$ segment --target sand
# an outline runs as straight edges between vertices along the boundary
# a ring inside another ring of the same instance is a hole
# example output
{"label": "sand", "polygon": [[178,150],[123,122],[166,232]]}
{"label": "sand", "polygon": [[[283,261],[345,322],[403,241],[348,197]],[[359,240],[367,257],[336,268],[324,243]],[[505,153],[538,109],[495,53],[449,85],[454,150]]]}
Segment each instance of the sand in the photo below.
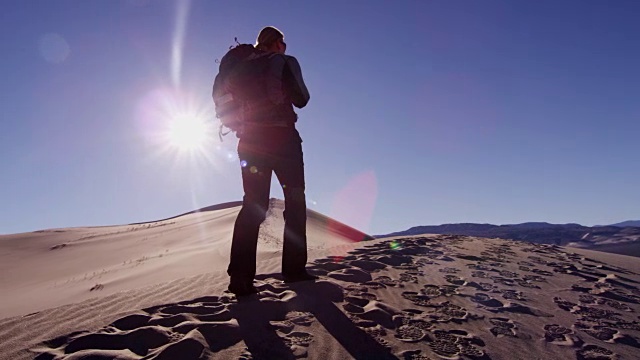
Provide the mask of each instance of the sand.
{"label": "sand", "polygon": [[231,206],[150,223],[120,226],[59,229],[0,237],[0,290],[3,296],[0,317],[0,358],[7,359],[350,359],[634,359],[640,358],[640,266],[638,258],[585,250],[494,239],[429,234],[362,241],[367,236],[317,213],[309,211],[309,270],[321,277],[318,281],[284,284],[279,274],[282,239],[282,201],[274,200],[260,234],[257,286],[261,293],[239,299],[226,292],[228,256],[232,229],[239,207]]}

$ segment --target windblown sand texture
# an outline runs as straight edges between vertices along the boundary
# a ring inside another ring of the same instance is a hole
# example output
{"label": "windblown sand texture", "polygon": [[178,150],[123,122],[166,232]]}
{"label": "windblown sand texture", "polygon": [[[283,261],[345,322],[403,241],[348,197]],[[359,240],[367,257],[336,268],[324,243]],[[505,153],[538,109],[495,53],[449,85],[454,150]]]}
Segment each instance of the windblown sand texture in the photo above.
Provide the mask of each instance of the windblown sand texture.
{"label": "windblown sand texture", "polygon": [[[281,202],[275,200],[261,235],[257,285],[261,293],[240,299],[225,291],[230,232],[239,208],[235,207],[175,218],[166,227],[174,230],[150,239],[153,227],[143,230],[109,227],[108,231],[124,231],[104,237],[96,250],[84,253],[86,266],[100,264],[101,252],[116,252],[123,245],[131,256],[139,256],[146,247],[150,254],[174,243],[166,255],[123,270],[111,266],[101,279],[79,280],[71,289],[50,287],[27,305],[14,304],[24,298],[4,291],[10,284],[13,292],[21,287],[2,275],[3,306],[12,309],[0,323],[0,357],[8,359],[311,359],[636,359],[640,358],[640,271],[637,258],[522,242],[448,235],[423,235],[354,242],[361,234],[312,212],[309,220],[310,271],[321,276],[320,281],[284,284],[279,275],[281,248]],[[0,240],[3,260],[11,258],[7,248],[17,251],[16,236]],[[157,281],[151,285],[126,277],[128,273]],[[65,247],[47,251],[52,256],[75,247],[73,240]],[[46,279],[61,275],[57,267],[41,275]],[[45,237],[30,241],[32,247],[44,242],[51,248]],[[49,286],[32,274],[31,282]],[[30,315],[19,314],[29,308],[38,310]],[[45,257],[25,260],[46,262]],[[95,282],[103,286],[99,289],[90,289]],[[18,276],[15,281],[26,282],[26,278]],[[171,259],[173,250],[181,254]]]}

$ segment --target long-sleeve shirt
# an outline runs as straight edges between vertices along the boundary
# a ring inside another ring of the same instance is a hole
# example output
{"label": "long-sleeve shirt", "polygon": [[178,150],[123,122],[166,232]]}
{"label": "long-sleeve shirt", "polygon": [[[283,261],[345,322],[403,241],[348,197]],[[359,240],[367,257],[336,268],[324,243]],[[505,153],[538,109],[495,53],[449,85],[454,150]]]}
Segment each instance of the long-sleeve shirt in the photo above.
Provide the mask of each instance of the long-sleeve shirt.
{"label": "long-sleeve shirt", "polygon": [[302,72],[299,64],[296,58],[292,56],[280,54],[274,54],[270,56],[270,65],[266,83],[269,97],[272,103],[279,104],[289,102],[298,108],[303,108],[309,101],[310,95],[302,77]]}

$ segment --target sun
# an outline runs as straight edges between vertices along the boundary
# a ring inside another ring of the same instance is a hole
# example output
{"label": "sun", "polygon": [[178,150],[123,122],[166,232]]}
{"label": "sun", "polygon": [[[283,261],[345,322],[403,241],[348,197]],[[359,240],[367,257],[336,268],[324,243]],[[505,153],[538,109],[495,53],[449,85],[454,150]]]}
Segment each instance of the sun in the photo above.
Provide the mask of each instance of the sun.
{"label": "sun", "polygon": [[180,151],[191,151],[203,148],[211,134],[211,130],[207,121],[202,117],[192,114],[182,114],[173,117],[170,119],[167,134],[170,146]]}
{"label": "sun", "polygon": [[143,102],[137,110],[138,120],[151,147],[158,157],[170,159],[176,163],[185,164],[200,165],[203,160],[212,163],[217,161],[215,157],[220,148],[216,141],[219,131],[212,104],[179,89],[173,88],[157,88],[145,97]]}

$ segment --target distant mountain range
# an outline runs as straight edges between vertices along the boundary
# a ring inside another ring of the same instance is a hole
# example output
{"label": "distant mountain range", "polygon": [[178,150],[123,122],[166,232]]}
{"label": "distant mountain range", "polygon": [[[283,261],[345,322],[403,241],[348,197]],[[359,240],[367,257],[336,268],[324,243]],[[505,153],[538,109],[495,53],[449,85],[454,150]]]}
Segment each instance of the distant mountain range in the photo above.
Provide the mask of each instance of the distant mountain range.
{"label": "distant mountain range", "polygon": [[625,227],[640,227],[640,220],[628,220],[630,221],[626,221],[610,225],[610,226]]}
{"label": "distant mountain range", "polygon": [[375,237],[402,236],[425,234],[447,234],[509,239],[539,243],[582,248],[635,256],[640,256],[640,221],[626,221],[621,223],[604,226],[589,227],[578,224],[552,224],[544,222],[529,222],[520,224],[506,225],[479,224],[475,223],[448,224],[432,226],[416,226],[407,230]]}

